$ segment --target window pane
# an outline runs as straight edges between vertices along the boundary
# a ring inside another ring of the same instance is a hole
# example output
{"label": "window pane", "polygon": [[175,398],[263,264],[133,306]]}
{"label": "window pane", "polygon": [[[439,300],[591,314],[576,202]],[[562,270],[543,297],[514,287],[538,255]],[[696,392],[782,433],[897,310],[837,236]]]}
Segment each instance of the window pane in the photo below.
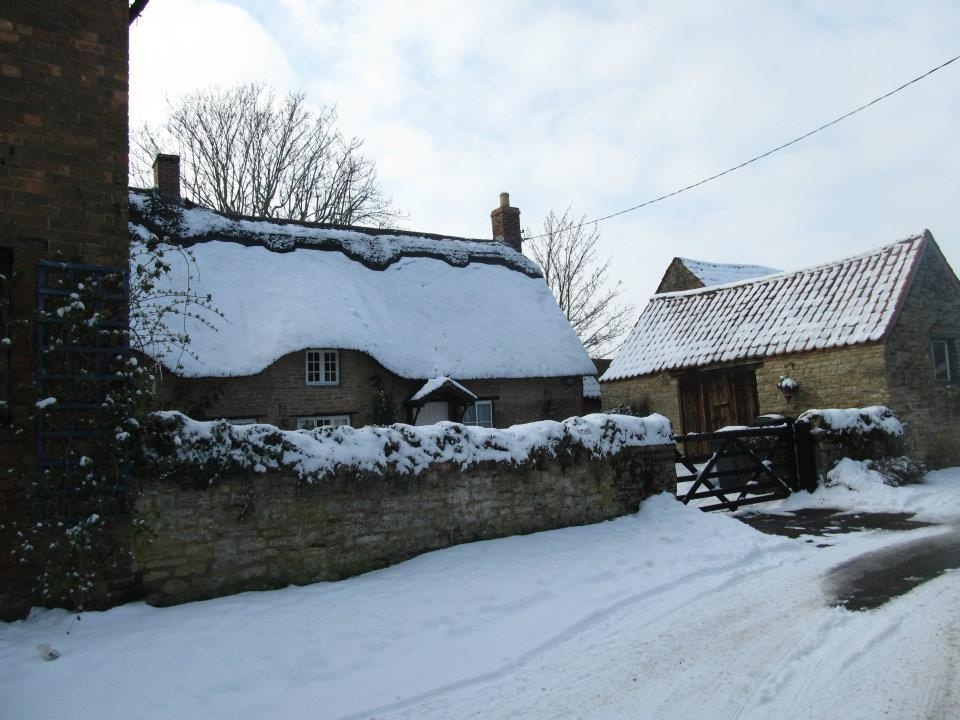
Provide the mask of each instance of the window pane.
{"label": "window pane", "polygon": [[478,421],[479,424],[485,427],[492,427],[492,403],[488,401],[486,402],[479,402],[476,404]]}
{"label": "window pane", "polygon": [[475,405],[471,405],[467,406],[466,411],[463,418],[463,424],[470,425],[476,425],[477,422]]}
{"label": "window pane", "polygon": [[950,364],[950,355],[948,342],[944,340],[933,340],[932,344],[934,363],[935,377],[937,381],[949,382],[952,378],[952,374]]}

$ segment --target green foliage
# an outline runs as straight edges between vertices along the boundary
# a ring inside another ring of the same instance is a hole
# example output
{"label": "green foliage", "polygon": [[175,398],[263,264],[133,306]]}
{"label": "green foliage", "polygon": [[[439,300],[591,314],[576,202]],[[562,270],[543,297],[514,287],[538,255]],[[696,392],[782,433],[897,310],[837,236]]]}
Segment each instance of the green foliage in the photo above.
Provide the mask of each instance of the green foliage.
{"label": "green foliage", "polygon": [[[176,358],[188,351],[189,335],[169,329],[190,318],[206,323],[211,313],[219,316],[210,299],[191,292],[189,271],[186,289],[170,291],[164,277],[172,271],[166,255],[179,252],[188,268],[192,257],[186,249],[164,247],[153,237],[146,239],[133,238],[129,268],[105,274],[65,265],[51,268],[48,283],[56,292],[41,316],[26,318],[12,342],[32,343],[37,336],[38,321],[42,319],[44,374],[29,381],[36,384],[32,413],[11,412],[5,420],[8,434],[19,435],[36,424],[54,432],[45,444],[48,462],[41,475],[29,467],[9,470],[20,475],[21,486],[30,488],[36,515],[32,523],[10,520],[3,524],[14,532],[15,545],[11,553],[21,565],[37,567],[37,595],[45,602],[82,610],[97,604],[108,584],[125,576],[130,561],[129,546],[132,531],[142,530],[129,521],[128,469],[138,460],[143,419],[151,410],[161,366],[145,362],[126,350],[128,344],[135,350],[150,348]],[[123,304],[123,286],[128,283],[129,305]],[[14,391],[30,393],[28,386]]]}
{"label": "green foliage", "polygon": [[383,426],[392,424],[396,422],[396,413],[393,395],[387,391],[380,376],[374,374],[370,379],[374,389],[373,414],[373,424]]}

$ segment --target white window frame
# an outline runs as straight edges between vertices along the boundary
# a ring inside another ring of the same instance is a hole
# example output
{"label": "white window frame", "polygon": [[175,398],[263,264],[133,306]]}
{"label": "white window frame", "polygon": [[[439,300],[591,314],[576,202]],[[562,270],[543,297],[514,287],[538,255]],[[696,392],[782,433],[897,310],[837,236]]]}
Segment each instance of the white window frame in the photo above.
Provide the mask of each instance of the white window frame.
{"label": "white window frame", "polygon": [[312,430],[317,428],[343,426],[350,424],[350,415],[340,414],[342,415],[326,415],[300,416],[296,418],[296,430]]}
{"label": "white window frame", "polygon": [[[493,400],[478,400],[468,405],[467,410],[469,410],[472,406],[474,409],[474,421],[466,421],[466,413],[465,411],[463,424],[471,426],[493,428]],[[489,406],[489,424],[480,422],[478,419],[477,407],[481,405]]]}
{"label": "white window frame", "polygon": [[[933,364],[934,379],[938,382],[943,383],[951,383],[955,381],[955,360],[954,353],[955,351],[953,338],[931,338],[931,357]],[[937,372],[936,353],[937,344],[942,344],[946,360],[946,378],[939,377]]]}
{"label": "white window frame", "polygon": [[305,384],[313,386],[331,386],[338,385],[340,379],[339,350],[326,348],[324,349],[310,349],[305,352]]}

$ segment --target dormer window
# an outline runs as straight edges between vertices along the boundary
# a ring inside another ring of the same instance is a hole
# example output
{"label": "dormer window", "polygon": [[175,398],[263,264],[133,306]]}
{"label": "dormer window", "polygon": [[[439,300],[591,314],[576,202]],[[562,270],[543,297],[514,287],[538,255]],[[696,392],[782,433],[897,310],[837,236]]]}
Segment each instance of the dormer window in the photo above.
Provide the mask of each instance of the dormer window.
{"label": "dormer window", "polygon": [[339,385],[339,352],[334,349],[318,349],[316,350],[307,350],[305,360],[305,381],[307,385]]}
{"label": "dormer window", "polygon": [[955,381],[955,375],[954,344],[952,339],[935,339],[931,339],[931,347],[933,359],[935,379],[939,382],[949,383]]}

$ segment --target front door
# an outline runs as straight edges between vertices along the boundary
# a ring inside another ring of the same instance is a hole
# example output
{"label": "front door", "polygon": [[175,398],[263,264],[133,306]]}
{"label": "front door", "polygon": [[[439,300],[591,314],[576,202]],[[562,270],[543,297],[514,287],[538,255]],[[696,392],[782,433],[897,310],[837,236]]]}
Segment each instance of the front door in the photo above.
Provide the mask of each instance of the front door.
{"label": "front door", "polygon": [[449,420],[449,403],[445,401],[440,402],[428,402],[421,406],[416,417],[415,425],[419,426],[424,425],[431,425],[443,421]]}

